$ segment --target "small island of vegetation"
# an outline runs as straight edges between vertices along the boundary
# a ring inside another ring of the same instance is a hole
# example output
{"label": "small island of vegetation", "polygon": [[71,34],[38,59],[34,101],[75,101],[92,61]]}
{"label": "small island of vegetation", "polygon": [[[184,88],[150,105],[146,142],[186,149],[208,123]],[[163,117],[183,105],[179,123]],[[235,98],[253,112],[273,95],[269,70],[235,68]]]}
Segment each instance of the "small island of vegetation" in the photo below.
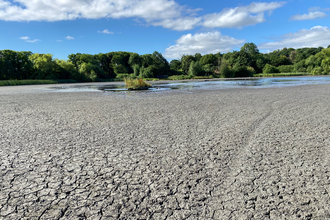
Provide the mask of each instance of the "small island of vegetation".
{"label": "small island of vegetation", "polygon": [[126,86],[125,87],[129,90],[147,90],[153,87],[148,83],[147,83],[141,79],[134,79],[128,78],[124,78],[125,84]]}
{"label": "small island of vegetation", "polygon": [[140,55],[136,53],[126,52],[113,52],[96,54],[96,55],[78,53],[69,55],[67,60],[53,59],[52,54],[41,54],[29,52],[20,52],[9,50],[0,50],[0,86],[5,85],[12,85],[58,83],[123,81],[126,78],[134,79],[153,80],[165,79],[172,80],[244,77],[263,77],[286,76],[321,75],[328,75],[330,72],[330,46],[327,48],[320,47],[316,48],[302,48],[298,49],[290,48],[285,48],[268,53],[260,53],[257,47],[254,43],[246,43],[241,47],[240,51],[234,51],[223,54],[219,53],[202,55],[199,52],[194,55],[183,55],[178,59],[174,59],[169,62],[157,51],[152,54],[148,54]]}

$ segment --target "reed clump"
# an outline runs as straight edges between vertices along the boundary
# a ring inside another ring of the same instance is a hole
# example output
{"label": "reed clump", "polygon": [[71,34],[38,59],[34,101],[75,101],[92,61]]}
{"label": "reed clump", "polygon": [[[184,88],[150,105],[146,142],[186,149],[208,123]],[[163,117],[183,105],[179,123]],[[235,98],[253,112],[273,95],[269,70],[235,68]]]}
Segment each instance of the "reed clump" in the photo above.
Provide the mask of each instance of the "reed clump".
{"label": "reed clump", "polygon": [[141,79],[134,79],[128,78],[124,78],[125,84],[126,86],[125,87],[129,90],[146,90],[152,87],[149,83],[147,83]]}

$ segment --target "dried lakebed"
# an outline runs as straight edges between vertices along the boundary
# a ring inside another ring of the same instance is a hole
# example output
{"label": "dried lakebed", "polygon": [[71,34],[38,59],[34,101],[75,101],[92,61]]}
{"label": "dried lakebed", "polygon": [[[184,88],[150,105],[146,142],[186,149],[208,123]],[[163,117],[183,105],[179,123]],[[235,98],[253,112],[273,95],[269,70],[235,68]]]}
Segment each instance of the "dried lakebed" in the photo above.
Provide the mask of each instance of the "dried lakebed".
{"label": "dried lakebed", "polygon": [[0,88],[0,219],[330,219],[330,172],[330,133],[330,85],[308,85],[291,87],[250,89],[243,88],[214,90],[175,91],[164,93],[137,93],[133,95],[119,95],[115,93],[89,92],[76,92],[66,93],[50,91],[48,86],[28,86]]}

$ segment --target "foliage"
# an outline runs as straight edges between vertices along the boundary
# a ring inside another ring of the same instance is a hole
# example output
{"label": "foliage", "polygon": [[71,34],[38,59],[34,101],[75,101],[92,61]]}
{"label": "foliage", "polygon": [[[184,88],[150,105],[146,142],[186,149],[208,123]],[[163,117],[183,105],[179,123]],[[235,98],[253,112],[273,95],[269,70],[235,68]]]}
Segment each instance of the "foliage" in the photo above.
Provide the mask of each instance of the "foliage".
{"label": "foliage", "polygon": [[235,77],[234,72],[229,64],[230,63],[226,60],[224,58],[221,62],[220,69],[219,68],[219,73],[222,78],[228,78]]}
{"label": "foliage", "polygon": [[100,53],[95,55],[78,53],[69,55],[67,60],[63,60],[53,59],[52,54],[40,54],[27,51],[20,52],[9,50],[0,50],[0,80],[48,79],[72,79],[78,81],[111,81],[122,80],[128,76],[132,78],[154,79],[161,76],[170,76],[169,79],[187,79],[195,77],[221,77],[225,78],[232,77],[246,77],[262,73],[267,74],[282,73],[315,74],[313,75],[330,74],[330,48],[325,49],[321,47],[315,48],[302,48],[298,49],[290,48],[284,48],[280,50],[276,50],[266,54],[260,53],[258,47],[253,43],[246,43],[241,47],[240,51],[234,51],[223,54],[220,53],[203,55],[199,53],[192,55],[184,55],[178,60],[173,60],[169,63],[162,54],[156,51],[151,54],[140,55],[136,53],[117,51],[119,52]]}
{"label": "foliage", "polygon": [[145,89],[152,87],[152,86],[141,79],[136,79],[126,78],[124,79],[126,87],[126,88],[130,90],[134,90]]}
{"label": "foliage", "polygon": [[284,65],[277,67],[281,74],[282,73],[289,73],[294,72],[294,66],[292,65]]}
{"label": "foliage", "polygon": [[266,64],[263,70],[263,73],[278,73],[281,71],[279,69],[274,66],[270,65],[271,64]]}
{"label": "foliage", "polygon": [[187,75],[192,76],[202,76],[204,75],[204,71],[202,65],[200,61],[195,61],[197,62],[192,61],[190,65],[189,72],[188,72],[189,74]]}

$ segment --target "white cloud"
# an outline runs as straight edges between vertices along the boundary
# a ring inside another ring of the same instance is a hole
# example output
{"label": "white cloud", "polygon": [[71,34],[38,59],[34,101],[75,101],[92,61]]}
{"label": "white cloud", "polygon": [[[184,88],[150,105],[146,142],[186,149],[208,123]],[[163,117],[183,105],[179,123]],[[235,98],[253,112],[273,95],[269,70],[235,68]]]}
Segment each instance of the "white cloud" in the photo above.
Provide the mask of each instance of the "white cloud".
{"label": "white cloud", "polygon": [[309,29],[304,29],[299,31],[295,33],[291,33],[283,35],[279,41],[263,43],[258,45],[259,49],[269,50],[272,51],[277,49],[281,49],[285,47],[290,48],[290,47],[294,48],[313,47],[320,47],[318,46],[327,47],[330,43],[329,41],[330,37],[330,30],[328,27],[316,26],[312,28],[308,30]]}
{"label": "white cloud", "polygon": [[98,33],[109,34],[113,34],[115,33],[111,32],[107,29],[106,29],[102,31],[98,31]]}
{"label": "white cloud", "polygon": [[312,11],[307,14],[299,15],[295,15],[291,17],[291,20],[312,20],[320,18],[324,18],[327,17],[327,14],[323,12],[319,11]]}
{"label": "white cloud", "polygon": [[205,16],[203,26],[212,28],[219,27],[226,28],[239,27],[261,23],[265,21],[264,12],[270,12],[285,5],[285,2],[258,3],[253,2],[249,5],[244,7],[228,8],[223,10],[219,13],[210,14]]}
{"label": "white cloud", "polygon": [[320,11],[321,9],[321,7],[312,7],[308,9],[309,12]]}
{"label": "white cloud", "polygon": [[80,18],[92,19],[109,18],[119,18],[138,17],[146,19],[166,19],[180,16],[183,9],[184,8],[172,0],[54,0],[50,1],[40,0],[17,0],[21,5],[14,4],[8,0],[0,0],[0,20],[11,21],[50,21],[73,20]]}
{"label": "white cloud", "polygon": [[199,24],[202,19],[201,17],[181,17],[183,18],[171,19],[167,19],[155,22],[150,23],[155,26],[161,26],[165,28],[171,29],[179,31],[190,30],[192,29]]}
{"label": "white cloud", "polygon": [[222,35],[220,32],[215,31],[213,32],[199,33],[194,35],[190,34],[184,35],[179,38],[176,42],[176,45],[171,46],[166,49],[164,56],[169,59],[176,59],[180,58],[184,54],[192,54],[199,53],[203,54],[212,53],[217,53],[219,52],[224,53],[230,51],[232,51],[234,47],[240,46],[246,41],[244,40],[236,39],[231,37]]}
{"label": "white cloud", "polygon": [[68,36],[64,39],[70,40],[74,40],[76,38],[69,36]]}
{"label": "white cloud", "polygon": [[197,16],[196,13],[201,9],[193,9],[180,5],[174,0],[54,0],[50,1],[42,0],[15,0],[20,4],[15,4],[8,0],[0,0],[0,20],[9,21],[56,21],[82,19],[91,19],[112,18],[116,19],[125,18],[133,18],[142,19],[148,24],[180,31],[192,29],[197,26],[214,27],[238,27],[260,23],[265,21],[264,12],[270,12],[278,8],[283,6],[286,2],[252,3],[248,6],[225,9],[219,13],[216,13],[203,16]]}
{"label": "white cloud", "polygon": [[41,40],[37,39],[32,40],[27,36],[24,37],[20,37],[20,39],[26,41],[24,42],[35,43]]}

